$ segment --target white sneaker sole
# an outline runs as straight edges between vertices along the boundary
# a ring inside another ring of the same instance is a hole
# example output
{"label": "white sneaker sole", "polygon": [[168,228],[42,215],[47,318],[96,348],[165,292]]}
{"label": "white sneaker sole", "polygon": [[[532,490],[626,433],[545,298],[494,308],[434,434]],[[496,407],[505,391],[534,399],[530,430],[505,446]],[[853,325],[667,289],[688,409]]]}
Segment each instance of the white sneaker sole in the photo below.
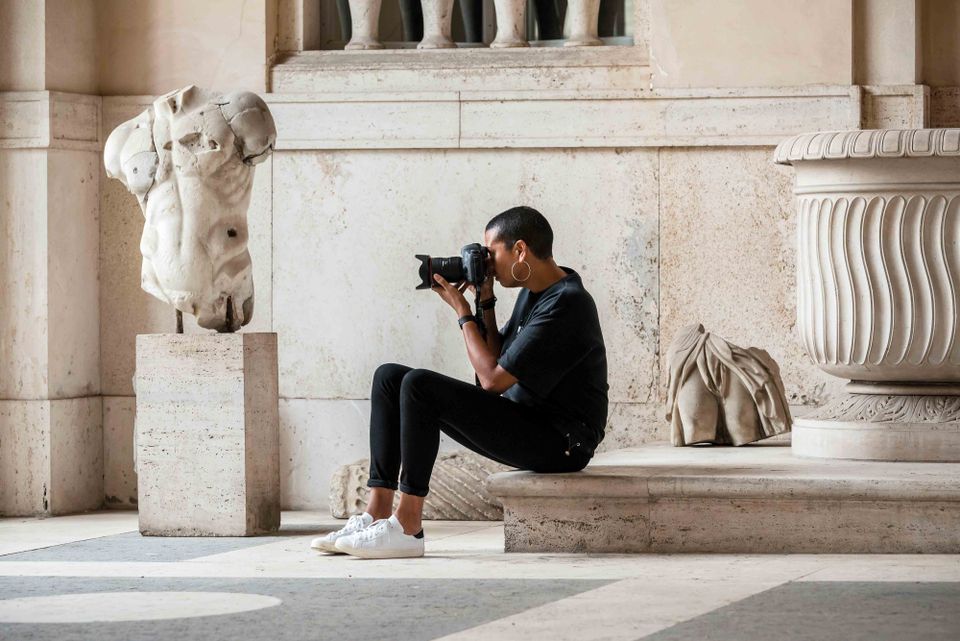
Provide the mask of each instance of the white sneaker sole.
{"label": "white sneaker sole", "polygon": [[342,552],[335,548],[335,541],[332,543],[327,543],[325,542],[318,545],[312,545],[311,543],[311,548],[317,551],[338,554],[342,554]]}
{"label": "white sneaker sole", "polygon": [[424,549],[393,550],[375,549],[351,548],[346,547],[336,548],[336,552],[348,554],[357,558],[372,559],[414,558],[424,557]]}

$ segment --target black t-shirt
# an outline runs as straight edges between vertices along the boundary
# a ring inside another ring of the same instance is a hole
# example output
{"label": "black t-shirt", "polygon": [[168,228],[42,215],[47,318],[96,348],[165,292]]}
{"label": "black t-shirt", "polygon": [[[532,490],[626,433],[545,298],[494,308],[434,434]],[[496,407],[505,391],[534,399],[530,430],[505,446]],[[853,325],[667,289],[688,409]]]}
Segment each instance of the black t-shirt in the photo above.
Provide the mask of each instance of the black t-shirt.
{"label": "black t-shirt", "polygon": [[580,276],[570,268],[561,267],[568,275],[541,292],[533,293],[525,289],[520,294],[510,319],[502,330],[502,350],[498,361],[501,366],[519,381],[502,395],[516,402],[542,410],[548,420],[579,437],[584,446],[592,450],[602,440],[608,412],[606,353],[595,302],[583,286]]}

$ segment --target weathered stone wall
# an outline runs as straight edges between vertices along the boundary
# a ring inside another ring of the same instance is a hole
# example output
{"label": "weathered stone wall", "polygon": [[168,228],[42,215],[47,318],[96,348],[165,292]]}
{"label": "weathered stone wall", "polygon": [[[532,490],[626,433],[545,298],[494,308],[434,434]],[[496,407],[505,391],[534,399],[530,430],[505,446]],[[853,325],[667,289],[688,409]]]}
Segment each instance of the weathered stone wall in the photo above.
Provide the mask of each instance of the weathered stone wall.
{"label": "weathered stone wall", "polygon": [[[0,295],[22,305],[0,307],[0,469],[47,467],[42,475],[27,474],[29,505],[40,505],[51,464],[27,462],[19,447],[69,419],[76,434],[103,439],[100,459],[88,441],[78,447],[91,466],[103,465],[103,493],[109,506],[134,507],[136,494],[131,452],[135,335],[174,330],[174,312],[141,291],[139,283],[141,212],[119,183],[97,179],[98,146],[113,127],[141,111],[157,93],[191,83],[265,91],[280,134],[275,156],[257,169],[249,220],[257,306],[249,331],[278,331],[283,498],[285,507],[324,507],[330,475],[338,465],[367,456],[368,379],[379,362],[399,361],[470,379],[461,339],[447,309],[430,293],[415,292],[415,252],[449,255],[480,236],[486,220],[506,207],[523,202],[541,208],[556,228],[558,261],[580,270],[600,309],[610,357],[611,412],[605,449],[666,438],[660,403],[662,347],[683,324],[698,320],[734,342],[761,346],[780,362],[791,403],[822,403],[836,385],[808,361],[794,338],[794,228],[790,173],[771,164],[772,147],[788,135],[822,128],[960,126],[960,46],[950,36],[959,14],[948,0],[636,0],[636,46],[517,51],[461,50],[423,57],[413,50],[358,54],[307,51],[274,59],[274,50],[309,48],[320,36],[304,22],[317,8],[315,0],[219,0],[215,3],[79,2],[48,0],[32,13],[13,0],[0,0],[0,54],[17,53],[1,73],[0,104],[0,243]],[[30,226],[33,216],[56,223],[49,236]],[[500,323],[505,321],[516,291],[500,296]],[[33,403],[77,404],[68,413]],[[88,46],[92,19],[97,46]],[[47,309],[48,299],[70,305]]]}

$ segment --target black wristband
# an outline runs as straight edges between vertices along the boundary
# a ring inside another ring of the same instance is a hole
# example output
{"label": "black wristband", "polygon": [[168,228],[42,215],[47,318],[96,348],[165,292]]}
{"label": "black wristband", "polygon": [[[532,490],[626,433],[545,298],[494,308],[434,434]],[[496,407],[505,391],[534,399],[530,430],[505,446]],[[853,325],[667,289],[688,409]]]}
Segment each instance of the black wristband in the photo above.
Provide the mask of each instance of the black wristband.
{"label": "black wristband", "polygon": [[476,322],[476,318],[472,315],[466,315],[458,318],[458,323],[461,329],[462,329],[465,324],[469,322]]}
{"label": "black wristband", "polygon": [[484,301],[480,301],[479,306],[480,309],[485,311],[486,310],[493,309],[497,300],[496,296]]}

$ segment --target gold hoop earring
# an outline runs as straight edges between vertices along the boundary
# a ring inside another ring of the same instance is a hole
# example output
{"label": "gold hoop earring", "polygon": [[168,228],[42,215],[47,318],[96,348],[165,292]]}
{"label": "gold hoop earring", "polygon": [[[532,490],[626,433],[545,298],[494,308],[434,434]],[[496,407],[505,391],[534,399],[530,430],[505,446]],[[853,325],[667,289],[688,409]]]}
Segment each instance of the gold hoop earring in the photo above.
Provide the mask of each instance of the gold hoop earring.
{"label": "gold hoop earring", "polygon": [[[529,279],[532,274],[532,265],[518,261],[511,265],[511,275],[515,281],[520,282],[525,282]],[[516,276],[515,272],[515,268],[517,264],[522,264],[526,265],[528,269],[528,273],[525,277],[521,279]]]}

